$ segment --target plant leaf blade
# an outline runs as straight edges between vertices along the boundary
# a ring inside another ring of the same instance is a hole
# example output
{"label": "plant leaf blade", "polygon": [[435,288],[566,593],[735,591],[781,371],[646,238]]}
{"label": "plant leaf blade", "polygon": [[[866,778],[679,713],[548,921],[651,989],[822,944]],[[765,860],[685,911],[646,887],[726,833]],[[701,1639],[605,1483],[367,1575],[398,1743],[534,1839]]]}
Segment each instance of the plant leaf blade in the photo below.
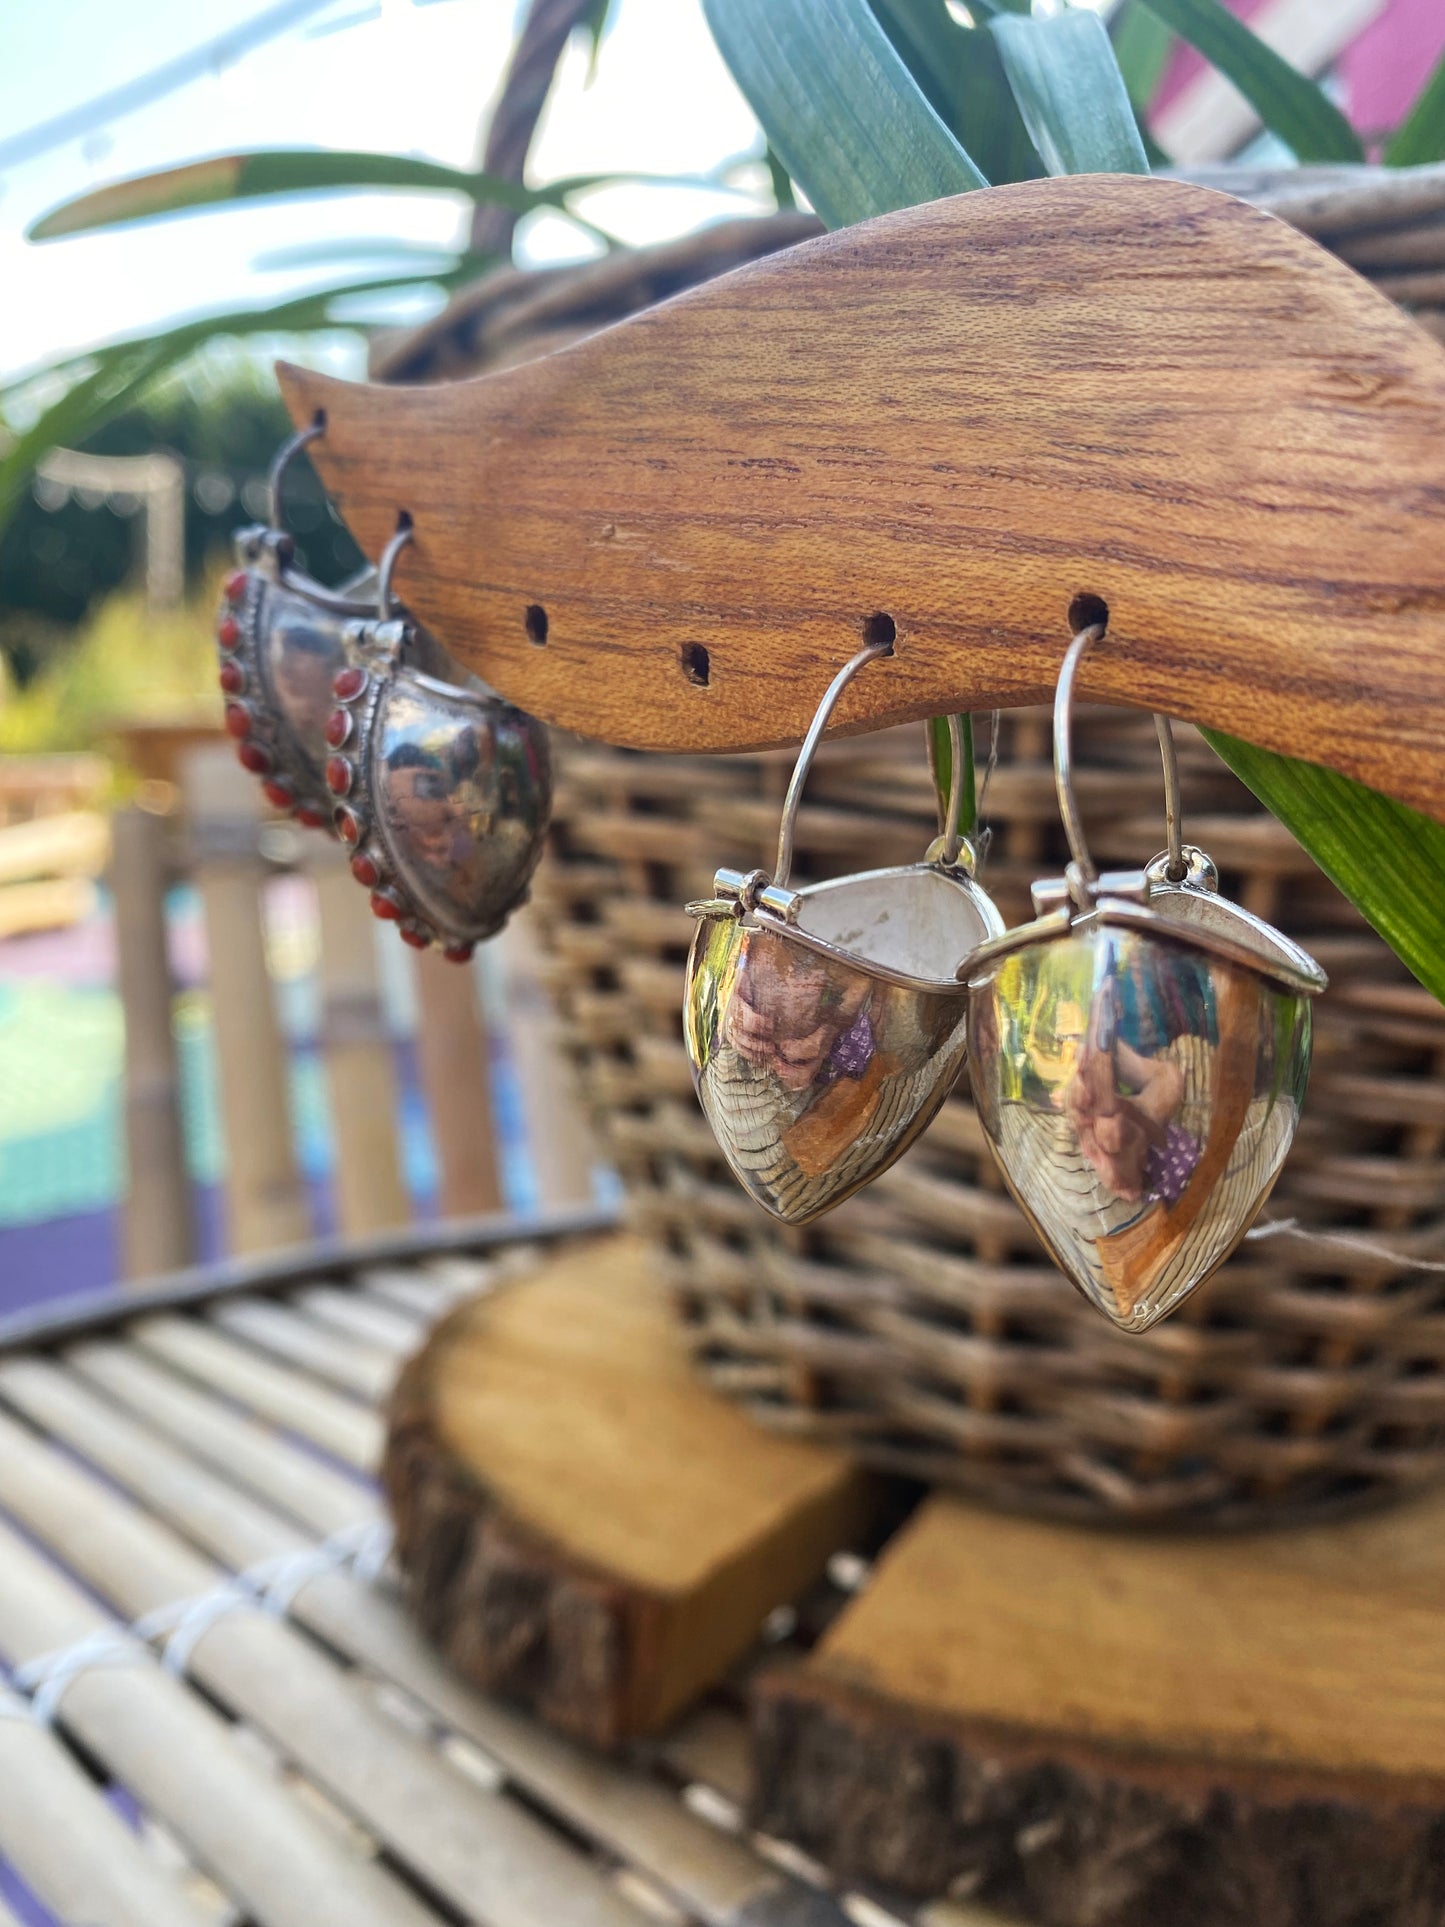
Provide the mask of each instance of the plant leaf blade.
{"label": "plant leaf blade", "polygon": [[704,12],[716,43],[785,168],[829,227],[836,228],[885,212],[987,185],[985,176],[939,117],[864,0],[704,0]]}
{"label": "plant leaf blade", "polygon": [[1218,731],[1203,731],[1212,748],[1295,837],[1430,992],[1445,1001],[1445,826],[1333,770],[1269,752]]}
{"label": "plant leaf blade", "polygon": [[1150,169],[1133,110],[1107,31],[1099,17],[1090,11],[1074,10],[1052,16],[998,15],[989,25],[1030,138],[1051,175],[1109,172],[1149,173]]}
{"label": "plant leaf blade", "polygon": [[1419,165],[1445,160],[1445,53],[1429,77],[1406,117],[1383,148],[1383,159],[1393,166]]}
{"label": "plant leaf blade", "polygon": [[1364,147],[1347,120],[1313,80],[1300,73],[1256,35],[1219,0],[1139,0],[1152,14],[1179,34],[1235,86],[1255,110],[1266,128],[1286,143],[1301,162],[1363,161]]}

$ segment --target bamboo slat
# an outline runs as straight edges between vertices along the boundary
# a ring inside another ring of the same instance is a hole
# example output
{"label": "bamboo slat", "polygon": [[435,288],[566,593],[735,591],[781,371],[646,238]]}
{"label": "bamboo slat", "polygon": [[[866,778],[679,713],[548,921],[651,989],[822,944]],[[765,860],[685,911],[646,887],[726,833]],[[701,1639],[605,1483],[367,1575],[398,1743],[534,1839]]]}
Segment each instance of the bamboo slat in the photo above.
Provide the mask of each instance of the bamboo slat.
{"label": "bamboo slat", "polygon": [[[243,1276],[218,1295],[194,1278],[183,1289],[192,1309],[103,1321],[62,1310],[26,1350],[11,1342],[0,1356],[0,1658],[13,1664],[122,1627],[138,1611],[231,1587],[225,1615],[199,1623],[189,1652],[169,1642],[170,1671],[136,1640],[124,1665],[90,1665],[65,1686],[58,1731],[0,1713],[0,1854],[69,1927],[218,1927],[209,1894],[258,1927],[423,1927],[469,1919],[484,1927],[640,1927],[644,1919],[711,1927],[898,1927],[903,1915],[877,1896],[833,1896],[801,1855],[744,1834],[741,1716],[728,1702],[706,1708],[644,1757],[597,1759],[462,1683],[420,1636],[391,1583],[345,1563],[345,1550],[381,1521],[374,1487],[365,1476],[377,1425],[359,1385],[349,1392],[298,1359],[336,1342],[335,1357],[390,1360],[436,1310],[525,1262],[515,1235],[486,1257],[390,1259],[271,1271],[263,1304]],[[172,1900],[126,1905],[124,1882],[107,1871],[116,1851]],[[140,1834],[122,1827],[88,1776],[97,1769],[140,1807]],[[273,1314],[242,1336],[215,1321],[234,1305]],[[253,1592],[282,1571],[286,1579],[263,1612]],[[966,1907],[930,1927],[983,1927]],[[93,1879],[102,1900],[57,1882]],[[98,1804],[111,1824],[87,1825]]]}
{"label": "bamboo slat", "polygon": [[210,1317],[221,1329],[285,1363],[302,1367],[319,1379],[366,1401],[378,1402],[390,1388],[396,1365],[394,1355],[368,1343],[324,1329],[289,1307],[261,1299],[240,1299],[231,1300],[213,1310]]}
{"label": "bamboo slat", "polygon": [[382,1432],[375,1414],[359,1408],[352,1401],[292,1369],[252,1353],[247,1347],[198,1320],[164,1316],[141,1321],[133,1329],[136,1343],[231,1398],[245,1404],[277,1424],[293,1430],[342,1461],[369,1473],[378,1463]]}
{"label": "bamboo slat", "polygon": [[[435,1918],[384,1869],[346,1848],[235,1742],[228,1723],[137,1648],[133,1664],[94,1666],[69,1682],[60,1708],[66,1730],[180,1838],[198,1863],[212,1872],[262,1927],[434,1927]],[[0,1523],[0,1651],[13,1666],[117,1631],[115,1623],[12,1529]]]}
{"label": "bamboo slat", "polygon": [[[254,1417],[218,1400],[135,1346],[112,1339],[83,1342],[67,1352],[67,1361],[80,1375],[187,1452],[197,1463],[221,1469],[240,1487],[263,1498],[321,1539],[380,1514],[373,1489],[281,1438]],[[266,1555],[240,1553],[241,1561]]]}
{"label": "bamboo slat", "polygon": [[316,1286],[297,1291],[292,1302],[309,1318],[329,1329],[393,1356],[401,1356],[414,1349],[423,1334],[424,1322],[420,1316],[407,1313],[367,1293],[330,1286]]}
{"label": "bamboo slat", "polygon": [[[61,1920],[85,1921],[89,1927],[214,1927],[206,1913],[188,1901],[177,1880],[151,1857],[56,1735],[33,1721],[0,1715],[0,1855],[9,1860],[42,1903]],[[10,1927],[14,1920],[0,1902],[0,1927]],[[13,1712],[21,1703],[9,1700]]]}
{"label": "bamboo slat", "polygon": [[[563,1919],[583,1927],[637,1927],[636,1916],[579,1856],[568,1857],[528,1816],[455,1772],[432,1747],[385,1716],[364,1684],[350,1678],[293,1629],[253,1602],[219,1616],[195,1639],[185,1663],[189,1673],[236,1716],[255,1724],[295,1765],[465,1917],[496,1927],[534,1927],[538,1919]],[[0,1419],[0,1503],[128,1619],[176,1600],[212,1592],[228,1575],[173,1532],[7,1420]],[[46,1362],[11,1361],[0,1378],[0,1397],[111,1473],[185,1484],[195,1475],[149,1443],[141,1432]]]}
{"label": "bamboo slat", "polygon": [[[746,1845],[721,1835],[660,1786],[591,1756],[487,1700],[461,1683],[422,1639],[394,1599],[336,1571],[317,1575],[299,1587],[290,1605],[293,1617],[337,1651],[404,1689],[431,1715],[496,1759],[508,1777],[624,1860],[646,1867],[655,1880],[704,1921],[727,1927],[745,1917],[763,1927],[794,1891]],[[0,1366],[0,1396],[101,1465],[106,1473],[232,1568],[290,1554],[302,1543],[295,1528],[170,1447],[145,1437],[138,1426],[97,1409],[58,1366],[21,1361]],[[0,1466],[0,1503],[9,1504],[6,1468]],[[10,1433],[0,1419],[0,1450]]]}

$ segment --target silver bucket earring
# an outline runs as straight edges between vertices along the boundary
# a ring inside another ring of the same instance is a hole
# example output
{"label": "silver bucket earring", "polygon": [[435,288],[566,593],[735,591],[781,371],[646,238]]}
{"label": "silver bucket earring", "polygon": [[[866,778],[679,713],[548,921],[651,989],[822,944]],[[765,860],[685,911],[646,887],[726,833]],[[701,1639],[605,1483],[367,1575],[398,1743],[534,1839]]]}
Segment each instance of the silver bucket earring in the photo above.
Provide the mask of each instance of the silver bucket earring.
{"label": "silver bucket earring", "polygon": [[379,918],[396,923],[404,940],[421,949],[435,943],[454,961],[466,961],[476,944],[495,934],[524,898],[545,844],[551,804],[551,764],[545,726],[477,683],[457,685],[425,672],[416,661],[422,638],[410,619],[393,608],[391,589],[397,558],[411,539],[410,522],[401,523],[379,567],[375,617],[352,628],[353,657],[336,672],[324,733],[328,753],[323,772],[337,832],[352,849],[351,872],[371,893],[371,908]]}
{"label": "silver bucket earring", "polygon": [[713,899],[687,906],[699,921],[688,966],[684,1031],[698,1095],[726,1161],[748,1193],[777,1219],[801,1225],[839,1203],[889,1167],[924,1130],[948,1094],[964,1058],[967,996],[955,977],[958,957],[1004,928],[993,902],[974,880],[974,851],[957,830],[966,769],[960,725],[954,718],[951,794],[941,833],[921,863],[790,888],[795,819],[807,775],[834,706],[853,676],[892,646],[878,643],[859,652],[832,680],[805,739],[785,798],[774,873],[718,870]]}
{"label": "silver bucket earring", "polygon": [[374,611],[361,582],[331,591],[296,569],[293,540],[282,526],[282,492],[285,476],[298,454],[325,431],[320,418],[282,445],[269,476],[269,523],[239,531],[234,541],[238,567],[225,584],[217,625],[220,686],[226,698],[224,725],[244,766],[259,778],[270,803],[310,827],[331,828],[333,807],[324,777],[327,749],[324,734],[336,675],[351,659],[353,626]]}
{"label": "silver bucket earring", "polygon": [[1220,1266],[1243,1237],[1276,1180],[1295,1133],[1311,1061],[1311,998],[1327,986],[1319,964],[1278,930],[1218,894],[1216,867],[1203,852],[1181,842],[1177,761],[1168,719],[1156,717],[1165,775],[1168,849],[1140,871],[1100,875],[1089,856],[1072,786],[1071,707],[1079,663],[1104,632],[1099,623],[1075,636],[1061,670],[1054,713],[1055,783],[1072,859],[1064,878],[1034,884],[1035,921],[982,944],[959,968],[970,991],[970,1075],[976,1109],[1008,1187],[1059,1267],[1087,1298],[1125,1331],[1140,1332],[1162,1318]]}

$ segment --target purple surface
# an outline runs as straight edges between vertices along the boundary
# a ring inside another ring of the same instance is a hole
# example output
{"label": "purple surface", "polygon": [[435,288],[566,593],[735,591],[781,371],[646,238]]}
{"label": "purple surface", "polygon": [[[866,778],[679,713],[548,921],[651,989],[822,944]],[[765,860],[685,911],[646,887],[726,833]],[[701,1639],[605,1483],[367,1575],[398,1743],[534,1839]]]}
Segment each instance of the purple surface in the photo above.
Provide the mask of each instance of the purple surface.
{"label": "purple surface", "polygon": [[47,1911],[5,1860],[0,1860],[0,1899],[7,1903],[23,1927],[62,1927],[55,1917]]}

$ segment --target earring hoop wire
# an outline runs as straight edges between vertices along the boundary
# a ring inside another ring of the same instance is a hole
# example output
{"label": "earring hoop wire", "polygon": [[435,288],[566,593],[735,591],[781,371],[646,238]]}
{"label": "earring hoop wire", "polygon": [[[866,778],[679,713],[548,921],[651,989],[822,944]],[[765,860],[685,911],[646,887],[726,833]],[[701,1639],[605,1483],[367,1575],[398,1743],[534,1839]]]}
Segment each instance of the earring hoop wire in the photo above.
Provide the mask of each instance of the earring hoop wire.
{"label": "earring hoop wire", "polygon": [[414,531],[409,519],[400,522],[384,549],[378,567],[377,594],[377,610],[380,621],[388,621],[394,613],[392,594],[392,582],[398,560],[403,550],[413,541]]}
{"label": "earring hoop wire", "polygon": [[[1055,786],[1061,817],[1075,868],[1085,886],[1098,884],[1100,874],[1089,852],[1073,784],[1072,728],[1075,686],[1080,665],[1090,650],[1106,635],[1106,623],[1089,624],[1074,636],[1066,653],[1056,688],[1053,715]],[[1181,789],[1176,747],[1168,717],[1156,712],[1154,719],[1163,768],[1167,839],[1167,881],[1181,883],[1189,872],[1183,841]]]}
{"label": "earring hoop wire", "polygon": [[274,531],[283,530],[282,511],[282,488],[285,476],[299,454],[325,433],[325,419],[319,415],[311,423],[291,436],[278,451],[271,464],[267,483],[269,524]]}

